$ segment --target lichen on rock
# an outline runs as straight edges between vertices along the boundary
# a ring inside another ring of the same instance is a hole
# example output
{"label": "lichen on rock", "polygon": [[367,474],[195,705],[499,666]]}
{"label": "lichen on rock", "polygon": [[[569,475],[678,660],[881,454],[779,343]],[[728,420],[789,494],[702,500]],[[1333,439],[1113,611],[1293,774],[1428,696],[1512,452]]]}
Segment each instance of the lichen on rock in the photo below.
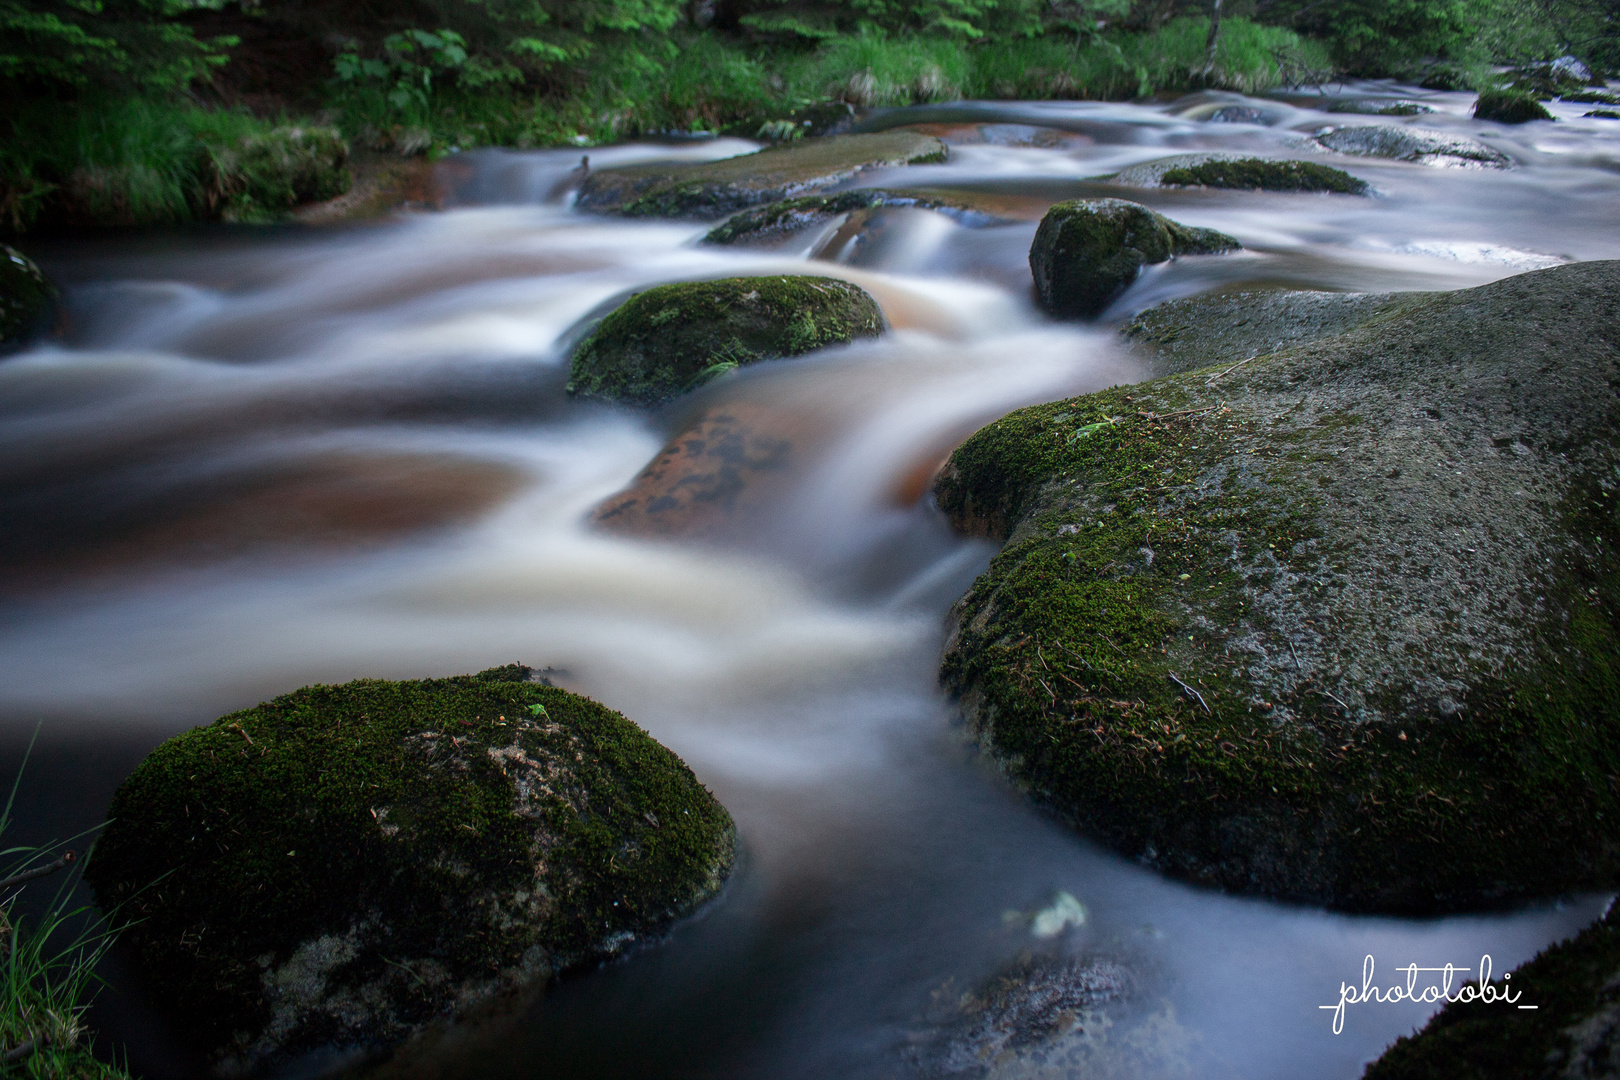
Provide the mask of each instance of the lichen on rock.
{"label": "lichen on rock", "polygon": [[804,275],[745,277],[659,286],[635,295],[608,315],[574,352],[568,392],[641,405],[652,405],[693,389],[740,366],[802,354],[882,333],[883,316],[875,301],[860,287],[836,278]]}
{"label": "lichen on rock", "polygon": [[935,137],[899,130],[880,133],[840,135],[801,139],[752,153],[705,163],[658,162],[600,169],[589,174],[581,185],[576,204],[580,209],[639,217],[670,217],[714,220],[753,206],[824,191],[867,170],[946,161],[946,145]]}
{"label": "lichen on rock", "polygon": [[48,323],[55,308],[58,296],[56,288],[33,261],[12,247],[0,243],[0,355],[22,346]]}
{"label": "lichen on rock", "polygon": [[1223,253],[1242,247],[1236,240],[1214,230],[1184,226],[1138,204],[1119,199],[1089,199],[1060,203],[1050,208],[1040,223],[1028,257],[1040,306],[1050,314],[1063,318],[1095,318],[1138,277],[1143,265],[1163,262],[1179,255]]}
{"label": "lichen on rock", "polygon": [[539,986],[569,967],[622,950],[716,894],[733,863],[734,831],[730,818],[678,758],[625,718],[581,696],[530,680],[530,669],[512,665],[475,676],[307,687],[170,739],[146,758],[119,790],[85,874],[159,998],[171,1004],[223,1072],[284,1066],[306,1054],[386,1048],[430,1023],[517,990]]}
{"label": "lichen on rock", "polygon": [[975,733],[1018,782],[1099,839],[1170,874],[1210,885],[1357,910],[1441,911],[1613,885],[1620,880],[1620,487],[1620,261],[1563,266],[1392,308],[1341,334],[1258,357],[1016,412],[976,434],[954,453],[934,492],[959,529],[1008,541],[957,609],[941,672]]}

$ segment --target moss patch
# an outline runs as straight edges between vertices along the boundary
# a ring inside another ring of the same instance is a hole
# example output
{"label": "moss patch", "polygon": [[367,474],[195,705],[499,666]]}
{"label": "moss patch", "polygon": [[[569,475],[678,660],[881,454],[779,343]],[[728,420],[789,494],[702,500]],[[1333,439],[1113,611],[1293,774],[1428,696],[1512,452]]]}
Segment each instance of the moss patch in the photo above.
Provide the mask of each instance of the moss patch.
{"label": "moss patch", "polygon": [[843,280],[813,276],[771,276],[735,278],[660,286],[636,295],[612,312],[573,354],[568,392],[643,405],[656,404],[743,365],[792,356],[882,333],[882,313],[867,292]]}
{"label": "moss patch", "polygon": [[112,911],[158,995],[173,1004],[222,1062],[257,1065],[321,1047],[386,1044],[440,1015],[497,992],[543,982],[562,968],[623,947],[713,895],[731,866],[733,842],[730,817],[677,758],[622,716],[579,696],[528,680],[528,669],[513,665],[474,676],[403,682],[370,680],[302,689],[170,739],[151,754],[119,789],[86,874],[103,909]]}
{"label": "moss patch", "polygon": [[252,222],[274,221],[298,205],[335,198],[349,190],[353,178],[347,166],[348,145],[336,128],[312,126],[285,126],[243,137],[229,144],[207,145],[207,186],[204,196],[209,214],[227,221]]}
{"label": "moss patch", "polygon": [[1209,884],[1359,910],[1438,911],[1613,884],[1620,873],[1620,566],[1620,453],[1620,343],[1609,330],[1620,311],[1620,262],[1561,267],[1427,300],[1336,337],[1252,360],[1020,411],[979,432],[955,453],[935,489],[940,504],[962,530],[1011,539],[958,608],[941,675],[990,750],[1037,796],[1115,847],[1178,876]]}
{"label": "moss patch", "polygon": [[938,138],[899,130],[872,134],[841,135],[802,139],[754,153],[707,163],[653,163],[604,169],[591,173],[582,184],[576,205],[581,209],[640,217],[670,217],[716,219],[746,208],[821,191],[871,169],[944,162],[948,151]]}
{"label": "moss patch", "polygon": [[[1400,1037],[1365,1073],[1365,1080],[1432,1080],[1443,1077],[1466,1077],[1470,1080],[1547,1080],[1612,1074],[1617,1055],[1616,1038],[1620,1031],[1620,920],[1612,911],[1574,938],[1550,947],[1511,973],[1512,978],[1492,981],[1497,994],[1514,993],[1518,1003],[1502,1000],[1447,1003],[1415,1036]],[[1535,1010],[1520,1010],[1517,1004],[1535,1004]]]}
{"label": "moss patch", "polygon": [[1184,226],[1138,204],[1118,199],[1064,201],[1050,208],[1038,228],[1029,257],[1038,300],[1046,312],[1064,318],[1095,318],[1139,276],[1142,265],[1163,262],[1178,255],[1222,253],[1242,247],[1237,241],[1214,230]]}
{"label": "moss patch", "polygon": [[14,248],[0,244],[0,355],[21,346],[49,321],[57,300],[57,290],[36,264]]}
{"label": "moss patch", "polygon": [[1295,192],[1318,192],[1363,195],[1368,191],[1368,184],[1341,170],[1315,163],[1300,161],[1279,161],[1252,158],[1233,160],[1211,160],[1195,165],[1166,170],[1160,178],[1162,184],[1176,186],[1200,186],[1225,189]]}
{"label": "moss patch", "polygon": [[1486,90],[1479,95],[1473,114],[1475,119],[1508,124],[1519,124],[1539,120],[1554,120],[1552,114],[1534,97],[1526,93],[1508,90]]}

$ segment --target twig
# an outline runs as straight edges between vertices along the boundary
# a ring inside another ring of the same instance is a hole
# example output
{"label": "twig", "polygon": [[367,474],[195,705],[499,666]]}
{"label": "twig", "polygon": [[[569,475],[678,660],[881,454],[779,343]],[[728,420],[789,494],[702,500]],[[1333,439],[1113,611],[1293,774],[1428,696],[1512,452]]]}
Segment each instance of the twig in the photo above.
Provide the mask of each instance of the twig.
{"label": "twig", "polygon": [[1208,714],[1212,715],[1212,711],[1203,697],[1197,690],[1183,681],[1174,673],[1167,673],[1169,678],[1173,681],[1189,694],[1196,698]]}
{"label": "twig", "polygon": [[0,881],[0,890],[10,889],[29,881],[49,875],[65,867],[75,861],[77,857],[75,851],[69,850],[53,862],[13,876]]}
{"label": "twig", "polygon": [[1256,353],[1217,374],[1206,381],[1206,386],[1209,386],[1221,378],[1256,358],[1260,354]]}
{"label": "twig", "polygon": [[0,1066],[10,1066],[22,1062],[50,1043],[50,1038],[48,1034],[37,1038],[31,1038],[27,1040],[0,1056]]}
{"label": "twig", "polygon": [[1159,414],[1149,411],[1139,411],[1138,415],[1152,422],[1165,420],[1178,417],[1197,414],[1213,410],[1220,407],[1218,404],[1200,408],[1183,410],[1166,414]]}
{"label": "twig", "polygon": [[1350,708],[1345,702],[1328,692],[1320,690],[1317,693],[1332,700],[1338,704],[1348,712]]}
{"label": "twig", "polygon": [[1289,645],[1291,654],[1295,663],[1297,671],[1303,672],[1303,668],[1298,657],[1294,644],[1291,637],[1284,637]]}

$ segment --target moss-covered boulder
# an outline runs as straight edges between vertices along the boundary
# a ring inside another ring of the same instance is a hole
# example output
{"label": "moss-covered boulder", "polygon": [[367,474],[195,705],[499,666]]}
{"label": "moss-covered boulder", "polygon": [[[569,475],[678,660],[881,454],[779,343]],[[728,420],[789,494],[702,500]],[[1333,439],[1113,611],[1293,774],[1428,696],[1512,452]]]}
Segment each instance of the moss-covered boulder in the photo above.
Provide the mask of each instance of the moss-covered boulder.
{"label": "moss-covered boulder", "polygon": [[1510,90],[1488,90],[1481,93],[1476,102],[1473,113],[1474,119],[1514,125],[1539,120],[1554,120],[1553,115],[1532,95]]}
{"label": "moss-covered boulder", "polygon": [[1579,103],[1615,106],[1620,104],[1620,94],[1616,94],[1610,91],[1599,89],[1585,89],[1561,94],[1559,100],[1569,103]]}
{"label": "moss-covered boulder", "polygon": [[659,162],[607,168],[592,172],[581,184],[576,204],[580,209],[639,217],[717,219],[750,207],[818,192],[842,183],[867,170],[945,161],[947,154],[945,144],[931,136],[900,130],[871,134],[854,134],[802,139],[741,156],[704,163]]}
{"label": "moss-covered boulder", "polygon": [[777,242],[843,215],[884,208],[939,210],[962,223],[974,226],[991,224],[1004,220],[959,202],[928,193],[877,189],[860,189],[831,195],[814,195],[784,200],[736,214],[711,230],[703,239],[705,244],[742,246]]}
{"label": "moss-covered boulder", "polygon": [[1316,136],[1316,141],[1326,149],[1350,155],[1385,158],[1429,165],[1505,168],[1512,163],[1506,155],[1473,138],[1446,132],[1391,125],[1362,125],[1342,128]]}
{"label": "moss-covered boulder", "polygon": [[1620,113],[1613,110],[1592,110],[1583,114],[1583,118],[1620,119]]}
{"label": "moss-covered boulder", "polygon": [[973,729],[1018,782],[1094,836],[1166,872],[1195,882],[1355,910],[1438,911],[1613,885],[1620,879],[1620,632],[1620,261],[1546,269],[1459,293],[1433,295],[1334,337],[1237,362],[1020,411],[977,433],[954,453],[934,492],[959,529],[1009,541],[958,607],[941,674]]}
{"label": "moss-covered boulder", "polygon": [[860,287],[839,279],[803,275],[734,278],[659,286],[634,296],[608,315],[573,353],[568,392],[640,405],[654,405],[745,365],[798,355],[882,333],[883,316],[875,301]]}
{"label": "moss-covered boulder", "polygon": [[0,355],[15,350],[48,325],[55,310],[58,294],[56,288],[33,261],[9,245],[0,244]]}
{"label": "moss-covered boulder", "polygon": [[[1399,1038],[1364,1074],[1364,1080],[1553,1080],[1612,1077],[1620,1057],[1620,913],[1613,906],[1605,916],[1573,938],[1551,946],[1525,964],[1491,981],[1490,1001],[1480,992],[1445,1005],[1418,1034]],[[1453,985],[1452,996],[1460,996],[1461,985]]]}
{"label": "moss-covered boulder", "polygon": [[85,874],[159,997],[177,1012],[223,1072],[277,1066],[306,1054],[387,1046],[424,1025],[517,989],[538,986],[568,967],[621,950],[715,895],[733,863],[734,831],[729,816],[677,757],[620,715],[580,696],[533,681],[527,668],[512,665],[473,676],[400,682],[368,680],[302,689],[170,739],[151,754],[119,789]]}
{"label": "moss-covered boulder", "polygon": [[1050,208],[1040,223],[1029,256],[1038,302],[1045,311],[1060,318],[1095,318],[1138,277],[1143,265],[1163,262],[1179,255],[1224,253],[1242,247],[1236,240],[1214,230],[1184,226],[1136,203],[1118,199],[1091,199],[1060,203]]}
{"label": "moss-covered boulder", "polygon": [[1273,160],[1250,158],[1237,160],[1213,160],[1190,166],[1168,169],[1160,177],[1160,184],[1171,186],[1200,186],[1225,189],[1323,193],[1366,194],[1369,184],[1341,170],[1313,162]]}

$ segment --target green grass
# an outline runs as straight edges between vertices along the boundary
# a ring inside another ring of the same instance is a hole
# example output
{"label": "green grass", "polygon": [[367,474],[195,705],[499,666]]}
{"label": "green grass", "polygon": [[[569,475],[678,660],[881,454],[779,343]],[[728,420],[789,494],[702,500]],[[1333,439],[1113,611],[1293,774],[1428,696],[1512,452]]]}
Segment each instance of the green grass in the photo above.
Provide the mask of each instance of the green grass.
{"label": "green grass", "polygon": [[[40,847],[13,844],[0,849],[0,881],[14,883],[0,888],[0,1029],[0,1054],[11,1053],[30,1043],[33,1052],[6,1070],[4,1075],[39,1080],[118,1080],[128,1074],[93,1058],[81,1019],[101,982],[93,970],[112,943],[112,936],[92,908],[74,903],[72,894],[80,862],[59,845]],[[33,914],[21,911],[17,902],[25,891],[47,892],[49,900]],[[0,843],[10,829],[17,786],[15,782],[0,818]],[[15,880],[32,872],[36,875],[23,884]],[[58,877],[53,865],[67,872]]]}

